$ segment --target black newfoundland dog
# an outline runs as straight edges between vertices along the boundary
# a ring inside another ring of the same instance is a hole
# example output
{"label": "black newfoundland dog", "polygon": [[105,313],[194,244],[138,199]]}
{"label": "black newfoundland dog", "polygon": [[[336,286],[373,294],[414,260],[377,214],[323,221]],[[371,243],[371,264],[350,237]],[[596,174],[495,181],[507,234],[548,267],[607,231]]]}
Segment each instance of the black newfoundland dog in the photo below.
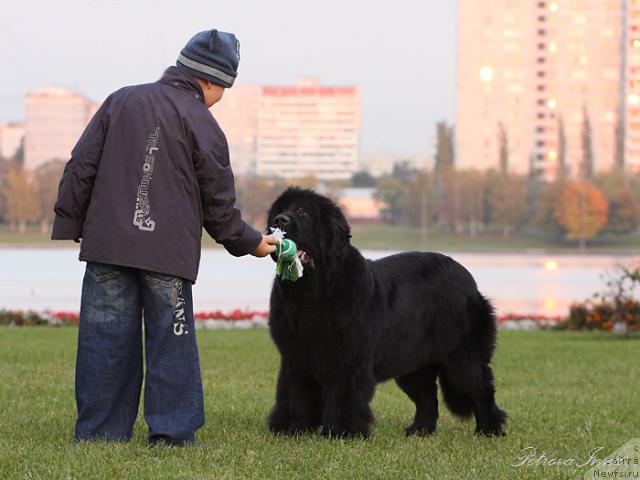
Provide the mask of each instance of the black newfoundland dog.
{"label": "black newfoundland dog", "polygon": [[493,374],[490,365],[496,338],[496,324],[492,306],[480,293],[470,273],[452,258],[436,253],[411,252],[394,255],[375,261],[367,260],[350,243],[350,228],[341,210],[330,200],[309,190],[289,187],[270,207],[267,225],[280,227],[297,244],[304,269],[303,277],[296,282],[275,280],[270,298],[270,333],[281,355],[275,404],[267,422],[271,432],[291,435],[321,429],[324,436],[368,436],[374,419],[369,405],[377,383],[393,379],[416,405],[415,417],[405,434],[429,435],[435,431],[438,416],[437,377],[447,406],[455,415],[465,418],[475,415],[477,433],[489,436],[504,435],[505,413],[496,404]]}

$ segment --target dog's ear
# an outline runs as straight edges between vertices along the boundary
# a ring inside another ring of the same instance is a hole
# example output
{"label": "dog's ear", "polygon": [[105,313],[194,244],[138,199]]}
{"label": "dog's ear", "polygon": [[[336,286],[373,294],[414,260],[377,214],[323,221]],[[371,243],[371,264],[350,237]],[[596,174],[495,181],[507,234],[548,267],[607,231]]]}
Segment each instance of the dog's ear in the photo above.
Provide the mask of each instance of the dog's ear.
{"label": "dog's ear", "polygon": [[329,231],[333,237],[331,240],[331,251],[337,253],[341,253],[350,242],[351,234],[350,226],[341,209],[338,206],[334,205],[327,217],[329,225]]}

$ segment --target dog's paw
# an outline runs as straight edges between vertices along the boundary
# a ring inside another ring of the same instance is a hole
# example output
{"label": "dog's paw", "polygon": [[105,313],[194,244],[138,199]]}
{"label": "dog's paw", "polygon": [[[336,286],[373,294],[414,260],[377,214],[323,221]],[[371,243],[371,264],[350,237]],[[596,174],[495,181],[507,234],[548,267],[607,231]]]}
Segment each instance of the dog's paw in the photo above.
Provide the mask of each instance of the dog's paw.
{"label": "dog's paw", "polygon": [[480,428],[476,428],[475,433],[476,435],[490,437],[501,437],[506,436],[506,432],[503,430],[502,426],[497,426],[492,428],[490,427]]}
{"label": "dog's paw", "polygon": [[413,424],[405,429],[405,435],[408,436],[416,435],[417,436],[424,437],[432,435],[436,432],[436,425],[430,426],[417,426]]}

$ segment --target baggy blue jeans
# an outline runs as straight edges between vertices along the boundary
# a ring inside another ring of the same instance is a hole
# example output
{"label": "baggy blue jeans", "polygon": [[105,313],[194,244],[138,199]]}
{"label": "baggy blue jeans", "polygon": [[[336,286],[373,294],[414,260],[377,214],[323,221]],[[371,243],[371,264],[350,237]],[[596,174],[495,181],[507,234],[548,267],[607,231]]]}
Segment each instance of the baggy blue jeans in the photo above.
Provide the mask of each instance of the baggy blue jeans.
{"label": "baggy blue jeans", "polygon": [[138,411],[143,375],[143,321],[146,368],[144,395],[144,417],[149,429],[149,442],[161,440],[174,444],[193,443],[195,431],[204,424],[203,394],[194,323],[190,281],[171,276],[138,269],[98,263],[88,262],[83,280],[76,368],[76,399],[78,415],[75,431],[75,440],[130,440]]}

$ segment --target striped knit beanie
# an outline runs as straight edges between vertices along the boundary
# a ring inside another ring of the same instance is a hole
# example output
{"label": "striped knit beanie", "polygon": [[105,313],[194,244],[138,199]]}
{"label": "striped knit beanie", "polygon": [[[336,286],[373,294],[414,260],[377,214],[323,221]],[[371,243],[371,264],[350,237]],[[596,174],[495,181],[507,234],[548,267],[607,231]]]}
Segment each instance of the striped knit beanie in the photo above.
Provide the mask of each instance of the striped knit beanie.
{"label": "striped knit beanie", "polygon": [[234,34],[220,31],[214,29],[201,32],[192,37],[180,53],[176,65],[194,76],[214,83],[223,87],[228,88],[232,86],[236,78],[240,55],[239,51],[240,45]]}

